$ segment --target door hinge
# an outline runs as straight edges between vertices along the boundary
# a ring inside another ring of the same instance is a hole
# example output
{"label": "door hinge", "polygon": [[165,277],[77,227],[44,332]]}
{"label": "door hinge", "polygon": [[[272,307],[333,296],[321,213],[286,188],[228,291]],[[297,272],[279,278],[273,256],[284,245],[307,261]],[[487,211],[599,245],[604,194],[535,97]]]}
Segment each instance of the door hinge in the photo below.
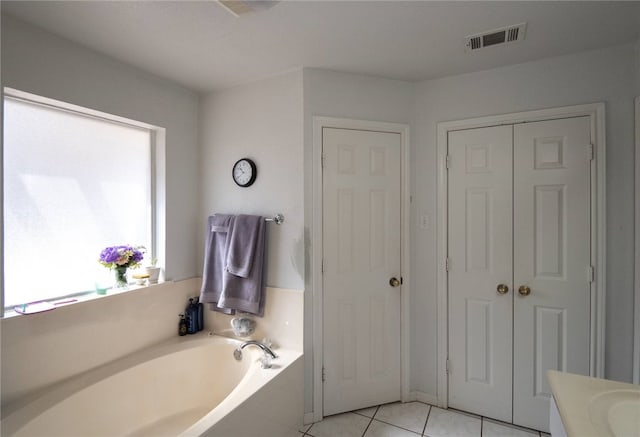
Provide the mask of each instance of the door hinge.
{"label": "door hinge", "polygon": [[324,273],[325,269],[324,264],[324,257],[321,261],[321,273]]}
{"label": "door hinge", "polygon": [[595,278],[595,270],[593,266],[588,266],[587,269],[587,279],[589,283],[590,283],[594,282]]}
{"label": "door hinge", "polygon": [[587,155],[589,161],[594,160],[594,145],[592,144],[588,144],[587,147]]}
{"label": "door hinge", "polygon": [[446,373],[449,374],[450,372],[450,361],[447,357],[446,362]]}
{"label": "door hinge", "polygon": [[451,159],[450,155],[447,155],[445,159],[446,163],[446,169],[449,169],[451,165]]}
{"label": "door hinge", "polygon": [[325,155],[323,152],[321,155],[321,167],[324,168],[325,166]]}
{"label": "door hinge", "polygon": [[450,269],[450,259],[447,257],[445,260],[445,268],[448,273]]}
{"label": "door hinge", "polygon": [[322,382],[325,382],[326,378],[326,375],[325,368],[323,365],[322,369],[322,373],[321,378],[322,378]]}

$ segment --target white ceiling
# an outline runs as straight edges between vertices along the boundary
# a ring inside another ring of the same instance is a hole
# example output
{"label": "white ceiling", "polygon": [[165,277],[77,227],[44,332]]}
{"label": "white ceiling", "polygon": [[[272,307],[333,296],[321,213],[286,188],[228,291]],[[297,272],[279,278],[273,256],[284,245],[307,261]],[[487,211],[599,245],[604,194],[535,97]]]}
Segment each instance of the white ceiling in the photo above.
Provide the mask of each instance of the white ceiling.
{"label": "white ceiling", "polygon": [[[640,38],[640,1],[568,2],[507,2],[355,1],[282,1],[270,9],[237,17],[232,16],[213,0],[203,1],[2,1],[2,11],[105,54],[198,91],[211,91],[257,80],[300,67],[313,67],[411,81],[415,81],[486,69],[585,50],[632,42]],[[471,53],[464,52],[464,36],[517,23],[528,22],[526,40],[520,43],[488,48]]]}

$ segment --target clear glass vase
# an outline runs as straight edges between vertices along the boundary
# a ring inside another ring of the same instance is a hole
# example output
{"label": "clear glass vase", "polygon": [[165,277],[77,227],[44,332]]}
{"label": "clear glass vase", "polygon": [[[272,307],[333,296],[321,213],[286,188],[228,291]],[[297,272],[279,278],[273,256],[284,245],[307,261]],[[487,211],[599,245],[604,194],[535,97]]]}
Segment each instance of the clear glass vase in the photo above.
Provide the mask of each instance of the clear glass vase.
{"label": "clear glass vase", "polygon": [[114,271],[115,271],[115,282],[113,288],[114,289],[127,289],[128,287],[127,276],[127,267],[116,267]]}

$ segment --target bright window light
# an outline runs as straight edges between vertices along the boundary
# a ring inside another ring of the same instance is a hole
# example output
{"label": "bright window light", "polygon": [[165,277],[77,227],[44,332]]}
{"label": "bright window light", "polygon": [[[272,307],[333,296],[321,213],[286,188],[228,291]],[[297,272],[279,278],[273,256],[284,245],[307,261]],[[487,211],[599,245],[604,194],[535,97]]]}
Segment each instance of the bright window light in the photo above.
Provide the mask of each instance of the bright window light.
{"label": "bright window light", "polygon": [[150,258],[153,231],[151,170],[152,130],[46,104],[4,96],[4,307],[56,298],[94,290],[98,281],[103,282],[110,272],[98,263],[99,253],[107,246],[126,244],[145,246],[149,251],[145,258]]}

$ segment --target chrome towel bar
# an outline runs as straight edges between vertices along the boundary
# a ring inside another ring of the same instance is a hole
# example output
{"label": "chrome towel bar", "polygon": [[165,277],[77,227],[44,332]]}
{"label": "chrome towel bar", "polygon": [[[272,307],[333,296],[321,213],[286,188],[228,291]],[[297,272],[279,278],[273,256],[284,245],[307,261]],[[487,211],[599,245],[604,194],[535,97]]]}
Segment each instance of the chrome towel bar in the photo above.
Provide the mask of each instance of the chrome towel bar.
{"label": "chrome towel bar", "polygon": [[265,221],[268,222],[273,222],[278,225],[281,225],[284,221],[284,215],[278,213],[272,218],[265,218]]}

